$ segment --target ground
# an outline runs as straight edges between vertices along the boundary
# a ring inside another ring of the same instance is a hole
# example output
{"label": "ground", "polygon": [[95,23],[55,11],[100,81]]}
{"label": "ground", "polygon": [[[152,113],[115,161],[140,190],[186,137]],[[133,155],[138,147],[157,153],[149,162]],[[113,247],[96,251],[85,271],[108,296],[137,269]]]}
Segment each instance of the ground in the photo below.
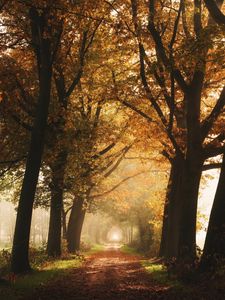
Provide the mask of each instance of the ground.
{"label": "ground", "polygon": [[120,249],[107,249],[107,250],[96,253],[88,257],[82,267],[73,269],[68,275],[51,282],[46,286],[37,289],[30,298],[24,300],[68,300],[72,299],[87,300],[108,300],[117,299],[124,300],[128,299],[132,300],[153,299],[155,300],[160,299],[183,300],[187,299],[196,300],[220,300],[225,299],[224,293],[216,291],[216,296],[213,292],[209,294],[207,288],[202,287],[191,289],[185,288],[185,293],[180,290],[176,290],[170,285],[159,283],[152,278],[151,274],[147,273],[140,261],[142,257],[132,254],[123,253]]}
{"label": "ground", "polygon": [[72,270],[69,275],[51,283],[46,287],[38,289],[29,299],[47,300],[54,299],[83,299],[87,300],[100,299],[150,299],[161,299],[160,294],[162,294],[166,288],[156,284],[146,272],[140,263],[140,257],[133,255],[123,253],[118,249],[106,249],[108,250],[94,254],[89,257],[81,268]]}

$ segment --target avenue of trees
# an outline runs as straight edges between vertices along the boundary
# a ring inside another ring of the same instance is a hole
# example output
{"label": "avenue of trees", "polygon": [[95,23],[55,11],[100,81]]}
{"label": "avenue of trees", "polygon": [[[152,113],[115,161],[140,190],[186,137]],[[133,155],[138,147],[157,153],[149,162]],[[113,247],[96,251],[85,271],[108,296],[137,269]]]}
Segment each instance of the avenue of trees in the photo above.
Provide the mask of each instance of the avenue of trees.
{"label": "avenue of trees", "polygon": [[[30,271],[29,252],[32,212],[35,207],[49,208],[50,216],[46,251],[49,256],[60,257],[62,253],[62,240],[66,240],[67,252],[74,253],[80,250],[81,234],[86,214],[90,212],[98,214],[96,229],[92,231],[96,242],[108,233],[101,230],[101,213],[105,214],[123,230],[126,242],[131,243],[138,235],[139,249],[154,253],[168,261],[176,261],[177,269],[196,267],[202,272],[212,271],[225,261],[225,107],[225,15],[223,11],[223,0],[147,0],[93,0],[65,1],[1,0],[0,5],[0,127],[0,193],[4,196],[7,191],[14,191],[6,198],[15,204],[17,214],[11,256],[11,269],[15,274]],[[221,169],[217,188],[211,211],[203,253],[198,257],[196,242],[197,214],[200,182],[205,170]]]}

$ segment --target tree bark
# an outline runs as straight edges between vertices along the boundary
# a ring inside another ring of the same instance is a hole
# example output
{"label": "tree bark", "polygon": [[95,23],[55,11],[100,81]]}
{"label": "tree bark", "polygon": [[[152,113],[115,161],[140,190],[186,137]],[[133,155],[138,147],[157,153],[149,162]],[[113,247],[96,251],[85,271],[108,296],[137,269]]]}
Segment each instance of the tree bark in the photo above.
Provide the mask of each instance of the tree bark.
{"label": "tree bark", "polygon": [[166,241],[165,257],[170,259],[171,258],[177,258],[178,254],[179,236],[179,226],[181,219],[181,207],[182,203],[181,190],[183,180],[183,176],[184,160],[180,157],[176,156],[173,160],[172,164],[171,175],[171,185],[169,190],[168,201],[168,227]]}
{"label": "tree bark", "polygon": [[78,198],[78,199],[74,201],[72,209],[70,214],[67,231],[67,245],[69,253],[73,253],[80,250],[80,243],[82,228],[86,211],[83,207],[84,202],[83,198]]}
{"label": "tree bark", "polygon": [[181,260],[189,258],[190,262],[194,260],[196,256],[196,220],[197,212],[198,194],[199,186],[202,170],[203,161],[197,152],[192,163],[187,159],[177,156],[172,160],[171,172],[168,185],[167,196],[164,211],[164,220],[161,245],[160,250],[160,255],[168,259],[174,258],[178,258]]}
{"label": "tree bark", "polygon": [[161,242],[159,255],[168,259],[173,258],[177,258],[178,254],[179,234],[179,225],[181,217],[181,189],[183,178],[184,159],[177,154],[173,159],[171,163],[171,170],[168,183],[166,199],[164,207],[163,223],[162,230]]}
{"label": "tree bark", "polygon": [[163,218],[162,228],[161,237],[159,253],[159,257],[165,257],[166,255],[166,241],[168,233],[168,220],[169,216],[168,209],[169,203],[168,201],[171,182],[171,174],[169,180],[167,187],[167,193],[164,205]]}
{"label": "tree bark", "polygon": [[52,168],[52,181],[50,185],[51,187],[51,200],[50,215],[49,228],[47,248],[47,255],[55,257],[61,255],[61,238],[62,218],[63,196],[64,186],[63,188],[64,182],[64,177],[67,159],[67,151],[61,151],[56,159],[55,165]]}
{"label": "tree bark", "polygon": [[225,259],[225,187],[224,189],[225,183],[225,153],[223,156],[223,161],[219,180],[212,208],[209,221],[207,233],[203,253],[200,265],[201,270],[206,271],[213,270],[221,260],[221,259]]}
{"label": "tree bark", "polygon": [[49,40],[43,38],[40,53],[40,59],[38,60],[39,66],[39,94],[38,105],[34,124],[31,136],[30,146],[27,158],[25,174],[24,177],[19,202],[14,236],[12,252],[11,268],[14,273],[22,273],[30,270],[31,268],[29,262],[28,254],[31,222],[33,206],[36,188],[38,180],[44,146],[44,136],[47,123],[48,111],[50,98],[52,71],[51,61],[50,46]]}
{"label": "tree bark", "polygon": [[167,188],[166,200],[164,206],[164,212],[163,219],[162,234],[161,238],[160,251],[159,256],[167,258],[177,257],[178,251],[178,237],[180,214],[180,201],[179,192],[181,184],[182,178],[182,167],[183,163],[182,159],[177,156],[171,161],[171,170],[168,183]]}
{"label": "tree bark", "polygon": [[196,258],[196,230],[197,208],[199,187],[204,159],[203,160],[202,137],[200,118],[200,110],[201,96],[204,79],[204,54],[203,57],[203,61],[202,70],[199,70],[199,65],[196,69],[192,81],[185,94],[185,100],[187,107],[186,113],[187,127],[186,146],[185,161],[183,171],[183,177],[180,197],[182,202],[180,223],[179,230],[179,254],[178,252],[179,259],[182,264],[193,264]]}
{"label": "tree bark", "polygon": [[193,263],[196,258],[196,229],[197,213],[198,195],[199,187],[201,176],[202,171],[203,161],[196,152],[196,155],[193,161],[187,159],[185,162],[184,174],[181,192],[181,199],[182,203],[180,224],[179,229],[179,260],[189,263]]}
{"label": "tree bark", "polygon": [[130,227],[130,244],[134,243],[133,242],[133,224],[131,224]]}
{"label": "tree bark", "polygon": [[63,239],[66,239],[67,231],[66,214],[67,215],[63,207],[62,208],[62,228],[63,232],[62,235]]}

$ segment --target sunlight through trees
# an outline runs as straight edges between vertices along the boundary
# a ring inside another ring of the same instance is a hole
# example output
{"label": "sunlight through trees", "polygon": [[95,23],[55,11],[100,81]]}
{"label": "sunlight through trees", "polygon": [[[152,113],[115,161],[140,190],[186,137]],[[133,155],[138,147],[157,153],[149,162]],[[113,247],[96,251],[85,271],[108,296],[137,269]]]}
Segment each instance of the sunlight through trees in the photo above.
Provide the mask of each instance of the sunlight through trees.
{"label": "sunlight through trees", "polygon": [[224,163],[225,147],[225,75],[224,71],[225,59],[225,8],[223,0],[141,1],[137,0],[89,1],[9,0],[0,2],[0,155],[0,249],[0,277],[23,274],[35,268],[33,257],[40,255],[48,260],[77,255],[99,245],[116,244],[120,247],[133,247],[137,252],[160,259],[169,276],[182,280],[224,273],[225,253],[225,168]]}

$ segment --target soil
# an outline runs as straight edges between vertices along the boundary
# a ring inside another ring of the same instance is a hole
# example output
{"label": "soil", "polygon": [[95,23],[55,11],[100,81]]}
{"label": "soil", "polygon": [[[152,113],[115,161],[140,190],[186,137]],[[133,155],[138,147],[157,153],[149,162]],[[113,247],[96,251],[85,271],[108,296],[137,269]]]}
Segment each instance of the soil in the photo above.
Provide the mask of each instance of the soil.
{"label": "soil", "polygon": [[206,296],[194,295],[186,297],[183,295],[179,295],[170,288],[154,281],[141,265],[140,261],[140,257],[134,255],[126,254],[117,249],[108,249],[108,250],[94,254],[88,258],[81,268],[73,269],[70,274],[62,277],[35,291],[31,298],[25,300],[68,300],[73,299],[84,300],[112,300],[116,299],[125,300],[138,300],[147,299],[151,300],[166,299],[174,300],[195,299],[201,300],[202,299],[225,299],[220,297],[212,298]]}

